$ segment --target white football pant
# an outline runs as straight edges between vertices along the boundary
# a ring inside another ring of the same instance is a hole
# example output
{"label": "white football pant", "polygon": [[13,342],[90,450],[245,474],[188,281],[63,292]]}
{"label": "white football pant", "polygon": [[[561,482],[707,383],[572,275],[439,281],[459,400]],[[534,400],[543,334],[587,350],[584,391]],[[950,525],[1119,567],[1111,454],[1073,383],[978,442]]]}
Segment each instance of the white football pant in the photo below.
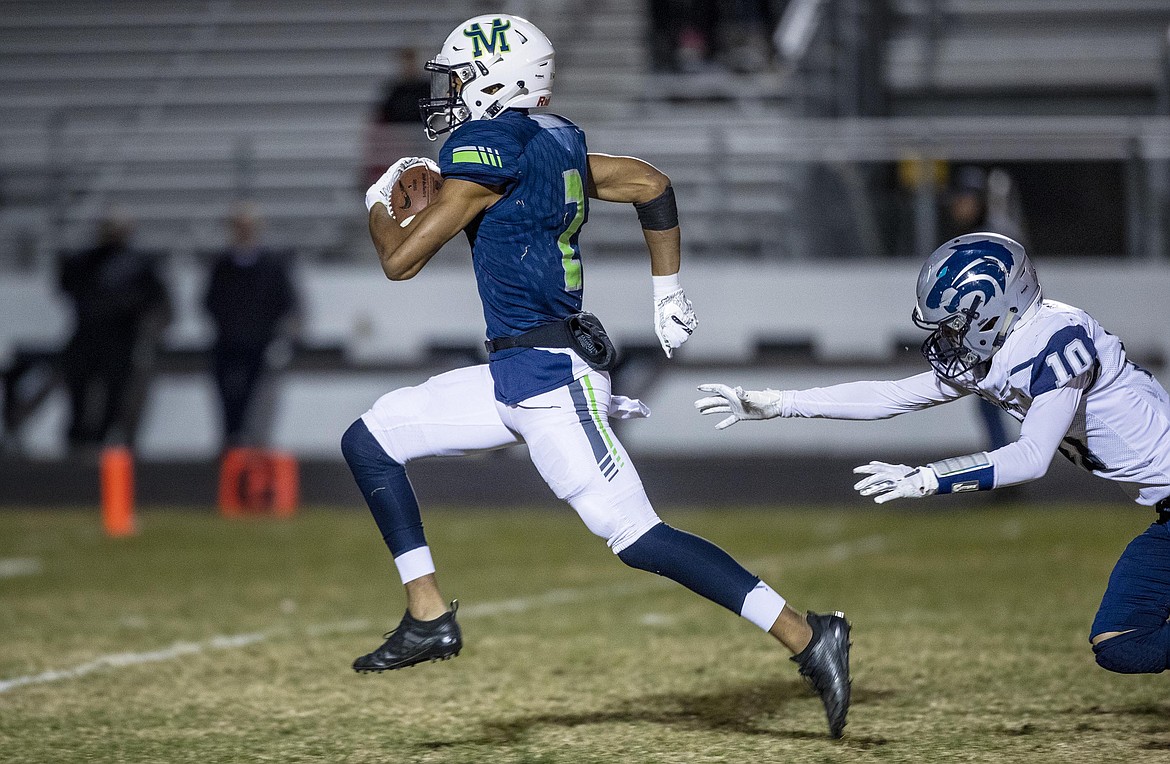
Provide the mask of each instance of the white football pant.
{"label": "white football pant", "polygon": [[610,378],[607,372],[590,371],[567,385],[509,406],[495,400],[492,377],[486,364],[441,373],[416,387],[401,388],[382,396],[362,418],[370,432],[391,458],[404,465],[418,458],[471,454],[526,443],[533,463],[558,498],[568,501],[593,533],[605,539],[616,555],[661,521],[650,504],[639,477],[626,452],[609,425]]}

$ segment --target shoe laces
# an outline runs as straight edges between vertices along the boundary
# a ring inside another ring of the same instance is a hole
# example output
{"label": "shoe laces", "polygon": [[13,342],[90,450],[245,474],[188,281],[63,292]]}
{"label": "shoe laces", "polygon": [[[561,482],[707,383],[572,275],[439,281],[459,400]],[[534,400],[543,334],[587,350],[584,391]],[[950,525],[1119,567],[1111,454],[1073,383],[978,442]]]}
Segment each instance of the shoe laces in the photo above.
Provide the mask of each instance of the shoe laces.
{"label": "shoe laces", "polygon": [[403,640],[405,636],[405,632],[410,628],[412,619],[408,612],[395,628],[383,634],[383,640],[392,641],[397,637],[399,642]]}

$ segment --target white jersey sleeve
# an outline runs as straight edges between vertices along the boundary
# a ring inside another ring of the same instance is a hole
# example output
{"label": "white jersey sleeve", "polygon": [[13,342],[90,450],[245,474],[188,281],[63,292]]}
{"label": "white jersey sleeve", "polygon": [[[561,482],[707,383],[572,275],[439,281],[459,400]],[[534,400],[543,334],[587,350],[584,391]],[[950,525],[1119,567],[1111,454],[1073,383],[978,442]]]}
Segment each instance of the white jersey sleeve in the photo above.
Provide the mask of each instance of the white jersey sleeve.
{"label": "white jersey sleeve", "polygon": [[[1020,438],[1010,445],[983,455],[978,475],[978,489],[1018,484],[1044,475],[1056,451],[1095,475],[1117,481],[1142,504],[1155,504],[1170,495],[1170,397],[1150,374],[1128,360],[1120,340],[1081,309],[1047,299],[1036,308],[1035,313],[1019,324],[993,359],[986,375],[963,384],[1022,421]],[[963,487],[975,482],[964,468],[957,477]],[[951,460],[933,466],[945,473]],[[940,475],[940,492],[945,492],[945,480]]]}
{"label": "white jersey sleeve", "polygon": [[1040,478],[1046,473],[1073,421],[1081,402],[1083,392],[1081,384],[1071,384],[1042,394],[1034,400],[1021,425],[1020,436],[1016,441],[988,453],[987,457],[994,470],[994,488],[1018,484]]}
{"label": "white jersey sleeve", "polygon": [[1012,400],[1024,403],[1015,408],[1022,420],[1020,436],[1016,441],[994,451],[930,463],[939,479],[939,493],[967,490],[984,490],[1027,482],[1043,476],[1066,438],[1082,405],[1083,396],[1093,385],[1098,373],[1097,350],[1086,323],[1073,313],[1046,313],[1021,326],[997,356],[987,374],[978,385],[982,395],[1003,405],[1007,401],[1002,395],[989,395],[988,390],[1002,390]]}
{"label": "white jersey sleeve", "polygon": [[797,391],[782,391],[781,396],[781,417],[822,418],[849,420],[879,420],[945,403],[966,395],[968,391],[947,383],[932,371],[894,381],[862,381]]}

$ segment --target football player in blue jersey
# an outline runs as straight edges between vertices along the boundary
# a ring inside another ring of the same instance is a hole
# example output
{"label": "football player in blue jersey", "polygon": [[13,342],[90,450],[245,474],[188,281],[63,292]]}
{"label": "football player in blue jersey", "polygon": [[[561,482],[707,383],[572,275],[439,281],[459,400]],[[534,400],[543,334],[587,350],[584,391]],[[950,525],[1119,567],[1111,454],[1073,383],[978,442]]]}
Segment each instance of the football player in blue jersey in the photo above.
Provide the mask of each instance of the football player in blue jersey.
{"label": "football player in blue jersey", "polygon": [[465,454],[525,443],[543,479],[627,565],[666,576],[756,624],[784,644],[825,704],[831,735],[841,736],[849,703],[849,625],[841,614],[799,614],[776,592],[714,544],[666,525],[653,510],[628,454],[610,427],[610,419],[647,414],[640,402],[611,394],[609,372],[615,353],[598,319],[582,311],[583,269],[578,237],[588,217],[589,199],[634,204],[650,254],[655,331],[668,358],[688,339],[698,322],[679,282],[680,232],[673,192],[668,177],[640,159],[588,153],[584,132],[564,117],[529,112],[550,103],[555,55],[546,35],[526,20],[505,14],[472,18],[455,29],[426,68],[433,77],[432,97],[420,104],[429,137],[450,133],[437,164],[445,183],[431,204],[410,219],[395,219],[389,194],[400,173],[426,159],[400,159],[366,194],[370,231],[386,277],[395,281],[413,278],[445,243],[461,232],[467,234],[487,328],[489,363],[445,373],[381,397],[343,436],[341,449],[391,551],[406,592],[407,612],[383,645],[353,663],[357,671],[382,671],[455,656],[462,646],[454,602],[449,609],[437,585],[434,565],[404,465],[428,456]]}
{"label": "football player in blue jersey", "polygon": [[971,394],[991,402],[1021,422],[1019,439],[993,451],[951,458],[916,467],[874,461],[853,470],[865,476],[853,488],[880,503],[902,498],[993,489],[1042,478],[1057,451],[1095,475],[1120,482],[1139,504],[1156,508],[1157,520],[1129,544],[1113,570],[1089,636],[1099,666],[1118,673],[1158,673],[1170,667],[1170,398],[1149,372],[1130,361],[1121,342],[1081,309],[1043,298],[1035,270],[1020,243],[996,233],[972,233],[947,241],[930,256],[920,272],[913,320],[930,333],[921,348],[933,371],[896,381],[857,382],[800,391],[749,391],[715,383],[699,387],[710,395],[695,402],[701,413],[725,415],[715,427],[723,429],[741,420],[792,416],[873,421],[937,405]]}

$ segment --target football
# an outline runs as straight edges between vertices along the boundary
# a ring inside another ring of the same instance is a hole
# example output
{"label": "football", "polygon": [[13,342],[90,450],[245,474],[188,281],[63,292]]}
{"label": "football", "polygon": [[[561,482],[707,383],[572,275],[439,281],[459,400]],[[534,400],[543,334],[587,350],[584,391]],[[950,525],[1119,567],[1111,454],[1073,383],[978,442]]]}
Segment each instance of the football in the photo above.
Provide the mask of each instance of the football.
{"label": "football", "polygon": [[404,222],[426,208],[433,200],[442,186],[442,176],[421,163],[404,171],[392,187],[390,197],[392,208],[391,212],[396,220]]}

